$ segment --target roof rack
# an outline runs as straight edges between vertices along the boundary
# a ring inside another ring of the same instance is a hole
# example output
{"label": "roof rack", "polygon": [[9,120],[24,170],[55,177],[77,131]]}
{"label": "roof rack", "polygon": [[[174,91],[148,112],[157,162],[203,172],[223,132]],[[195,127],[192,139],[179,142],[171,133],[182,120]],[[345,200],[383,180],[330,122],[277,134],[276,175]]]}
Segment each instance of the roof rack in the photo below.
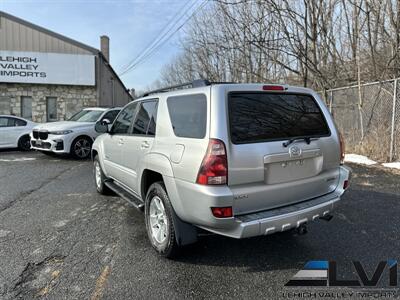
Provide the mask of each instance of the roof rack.
{"label": "roof rack", "polygon": [[213,84],[228,84],[228,83],[232,84],[234,82],[211,82],[207,80],[203,79],[198,79],[191,82],[189,82],[177,85],[170,86],[150,91],[143,94],[143,97],[149,96],[149,95],[157,93],[167,92],[173,90],[185,88],[185,87],[190,88],[194,88],[198,87],[209,86]]}

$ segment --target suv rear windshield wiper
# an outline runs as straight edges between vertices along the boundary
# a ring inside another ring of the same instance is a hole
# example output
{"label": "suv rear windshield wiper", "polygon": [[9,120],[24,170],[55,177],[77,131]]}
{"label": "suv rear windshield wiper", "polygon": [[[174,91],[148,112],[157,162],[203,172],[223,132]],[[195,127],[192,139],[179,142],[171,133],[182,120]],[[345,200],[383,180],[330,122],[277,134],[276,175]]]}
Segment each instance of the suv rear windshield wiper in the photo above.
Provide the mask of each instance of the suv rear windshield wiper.
{"label": "suv rear windshield wiper", "polygon": [[298,140],[303,140],[308,144],[310,144],[311,140],[311,137],[295,137],[288,139],[288,141],[282,143],[283,147],[287,147],[295,141]]}

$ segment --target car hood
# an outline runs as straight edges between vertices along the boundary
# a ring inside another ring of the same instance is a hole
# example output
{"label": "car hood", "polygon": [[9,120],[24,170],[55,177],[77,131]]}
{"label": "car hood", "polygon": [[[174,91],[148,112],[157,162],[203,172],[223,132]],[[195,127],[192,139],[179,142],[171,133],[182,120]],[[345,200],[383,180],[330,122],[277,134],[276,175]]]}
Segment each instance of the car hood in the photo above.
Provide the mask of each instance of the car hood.
{"label": "car hood", "polygon": [[41,124],[37,126],[36,126],[32,129],[43,130],[52,131],[69,130],[94,126],[96,124],[93,122],[86,122],[66,121],[63,121],[59,122],[52,122]]}

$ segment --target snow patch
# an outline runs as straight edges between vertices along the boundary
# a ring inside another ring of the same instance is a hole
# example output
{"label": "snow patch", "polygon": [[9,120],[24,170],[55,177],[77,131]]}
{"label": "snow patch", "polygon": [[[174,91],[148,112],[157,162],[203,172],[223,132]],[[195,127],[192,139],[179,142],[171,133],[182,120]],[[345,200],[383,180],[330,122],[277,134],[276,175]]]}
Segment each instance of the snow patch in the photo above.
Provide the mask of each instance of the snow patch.
{"label": "snow patch", "polygon": [[347,162],[358,163],[356,164],[372,165],[376,164],[378,163],[374,161],[365,156],[356,154],[346,154],[345,157],[345,161]]}
{"label": "snow patch", "polygon": [[400,169],[400,162],[392,162],[390,163],[383,163],[382,165],[385,167],[397,169]]}

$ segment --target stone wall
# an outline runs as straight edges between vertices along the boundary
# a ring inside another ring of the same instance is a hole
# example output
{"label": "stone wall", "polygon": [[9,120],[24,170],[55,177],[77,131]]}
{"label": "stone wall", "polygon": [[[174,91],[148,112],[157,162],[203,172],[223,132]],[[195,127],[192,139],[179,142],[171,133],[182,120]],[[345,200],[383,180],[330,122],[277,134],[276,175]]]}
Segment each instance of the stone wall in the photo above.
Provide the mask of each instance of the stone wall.
{"label": "stone wall", "polygon": [[[0,83],[0,110],[0,114],[12,114],[17,116],[21,116],[21,97],[26,96],[32,97],[32,120],[35,122],[46,122],[47,116],[46,97],[57,97],[57,120],[64,120],[70,118],[73,114],[86,107],[93,107],[97,106],[97,98],[96,87],[73,86],[59,85],[19,84]],[[9,101],[10,105],[6,105],[7,101]]]}

